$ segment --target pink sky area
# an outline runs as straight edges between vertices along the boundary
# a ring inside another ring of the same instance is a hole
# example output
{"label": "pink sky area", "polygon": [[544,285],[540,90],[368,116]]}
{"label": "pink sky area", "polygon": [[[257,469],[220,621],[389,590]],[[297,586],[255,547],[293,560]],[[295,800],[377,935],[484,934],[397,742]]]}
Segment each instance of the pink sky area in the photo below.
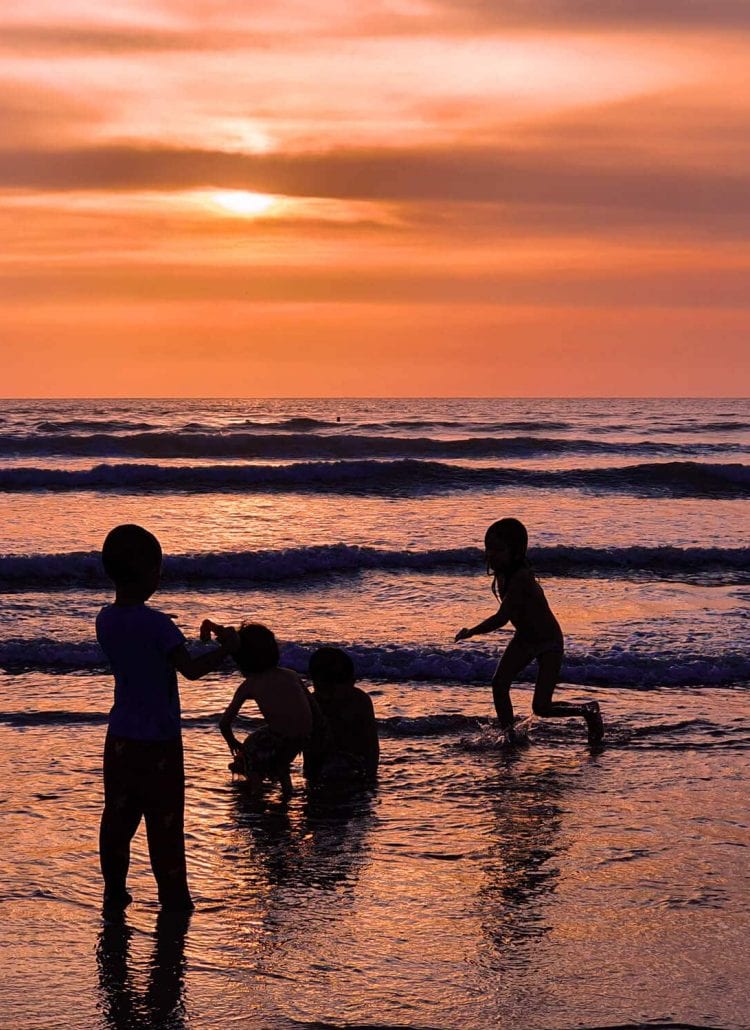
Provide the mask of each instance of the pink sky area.
{"label": "pink sky area", "polygon": [[4,396],[619,395],[749,395],[750,385],[750,2],[737,0],[283,0],[275,4],[218,0],[12,1],[4,4],[0,40],[0,226],[3,234],[0,315]]}

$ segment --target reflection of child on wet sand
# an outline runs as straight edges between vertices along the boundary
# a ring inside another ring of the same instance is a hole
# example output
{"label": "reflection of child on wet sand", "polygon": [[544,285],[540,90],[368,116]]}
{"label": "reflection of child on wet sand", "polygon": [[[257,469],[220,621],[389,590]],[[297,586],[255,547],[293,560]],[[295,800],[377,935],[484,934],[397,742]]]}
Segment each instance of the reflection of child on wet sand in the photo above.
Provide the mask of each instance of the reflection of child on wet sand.
{"label": "reflection of child on wet sand", "polygon": [[516,631],[499,662],[492,683],[495,708],[502,729],[512,738],[514,717],[510,694],[511,683],[535,658],[539,664],[532,705],[534,715],[559,718],[582,716],[587,725],[589,743],[599,742],[603,735],[603,724],[597,701],[580,704],[551,701],[561,670],[564,646],[562,632],[527,559],[528,536],[524,524],[513,518],[504,518],[490,526],[485,536],[485,547],[488,572],[493,575],[492,591],[501,603],[498,612],[472,628],[463,628],[456,635],[456,641],[493,631],[511,623]]}
{"label": "reflection of child on wet sand", "polygon": [[[239,631],[239,647],[232,656],[245,678],[222,716],[218,725],[235,758],[229,767],[246,775],[250,789],[258,793],[264,780],[276,780],[281,784],[283,793],[288,795],[292,791],[290,764],[301,751],[312,730],[312,714],[307,692],[299,676],[291,670],[279,666],[279,648],[273,633],[262,624],[245,623]],[[242,744],[233,734],[232,724],[246,700],[254,700],[265,720],[265,725],[252,733]],[[208,640],[212,632],[221,643],[229,630],[206,620],[201,628],[202,639]]]}

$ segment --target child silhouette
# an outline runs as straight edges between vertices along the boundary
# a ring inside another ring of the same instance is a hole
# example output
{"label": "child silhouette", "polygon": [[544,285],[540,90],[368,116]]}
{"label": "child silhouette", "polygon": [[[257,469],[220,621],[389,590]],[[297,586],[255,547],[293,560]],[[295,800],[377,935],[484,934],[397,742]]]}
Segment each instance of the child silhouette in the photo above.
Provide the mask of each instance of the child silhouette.
{"label": "child silhouette", "polygon": [[103,766],[105,800],[100,829],[100,860],[104,883],[104,910],[124,910],[132,899],[126,888],[131,842],[141,819],[145,816],[150,860],[158,888],[160,902],[165,909],[190,910],[193,906],[187,883],[184,838],[184,775],[180,707],[176,670],[192,681],[218,668],[228,652],[226,645],[193,658],[187,651],[184,636],[168,615],[146,604],[160,582],[162,550],[155,536],[138,525],[124,524],[110,531],[101,550],[104,569],[116,588],[114,603],[103,606],[96,619],[96,636],[110,663],[114,676],[114,704],[110,711]]}
{"label": "child silhouette", "polygon": [[561,629],[527,559],[528,534],[522,523],[514,518],[504,518],[492,524],[485,534],[485,549],[488,573],[493,575],[492,591],[501,604],[497,612],[472,628],[463,628],[455,635],[456,642],[493,631],[511,623],[516,631],[499,662],[492,680],[494,705],[501,727],[512,740],[514,718],[510,690],[513,681],[535,658],[539,664],[532,705],[533,713],[544,718],[581,716],[587,724],[589,743],[601,741],[603,734],[603,721],[596,701],[579,704],[552,701],[552,696],[559,679],[564,653],[564,643]]}

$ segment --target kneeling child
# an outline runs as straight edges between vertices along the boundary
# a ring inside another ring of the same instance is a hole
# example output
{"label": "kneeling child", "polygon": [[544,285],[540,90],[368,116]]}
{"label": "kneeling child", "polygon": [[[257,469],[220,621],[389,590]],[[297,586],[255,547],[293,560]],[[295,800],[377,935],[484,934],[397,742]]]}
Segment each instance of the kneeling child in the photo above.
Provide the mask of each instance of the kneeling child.
{"label": "kneeling child", "polygon": [[[220,719],[219,727],[234,756],[230,768],[246,775],[250,789],[258,793],[264,780],[277,780],[286,796],[292,793],[290,764],[301,751],[312,731],[312,714],[307,692],[299,676],[293,671],[279,666],[279,648],[273,633],[266,626],[246,622],[239,630],[239,647],[232,656],[245,678]],[[233,734],[232,724],[246,700],[254,700],[265,720],[265,725],[251,733],[242,744]],[[221,641],[224,629],[206,621],[203,630],[204,639],[212,633]]]}

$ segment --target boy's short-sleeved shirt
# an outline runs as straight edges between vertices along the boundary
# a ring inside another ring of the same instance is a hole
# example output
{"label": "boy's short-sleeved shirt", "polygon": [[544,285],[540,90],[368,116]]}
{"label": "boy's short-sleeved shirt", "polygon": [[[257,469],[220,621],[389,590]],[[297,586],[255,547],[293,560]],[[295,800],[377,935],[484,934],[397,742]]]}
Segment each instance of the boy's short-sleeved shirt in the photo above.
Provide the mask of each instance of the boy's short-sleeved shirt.
{"label": "boy's short-sleeved shirt", "polygon": [[109,715],[109,730],[118,736],[139,740],[171,740],[181,735],[179,696],[176,671],[169,655],[186,641],[184,636],[169,616],[144,604],[119,606],[112,604],[102,608],[96,619],[97,638],[111,665],[115,680],[114,703]]}

